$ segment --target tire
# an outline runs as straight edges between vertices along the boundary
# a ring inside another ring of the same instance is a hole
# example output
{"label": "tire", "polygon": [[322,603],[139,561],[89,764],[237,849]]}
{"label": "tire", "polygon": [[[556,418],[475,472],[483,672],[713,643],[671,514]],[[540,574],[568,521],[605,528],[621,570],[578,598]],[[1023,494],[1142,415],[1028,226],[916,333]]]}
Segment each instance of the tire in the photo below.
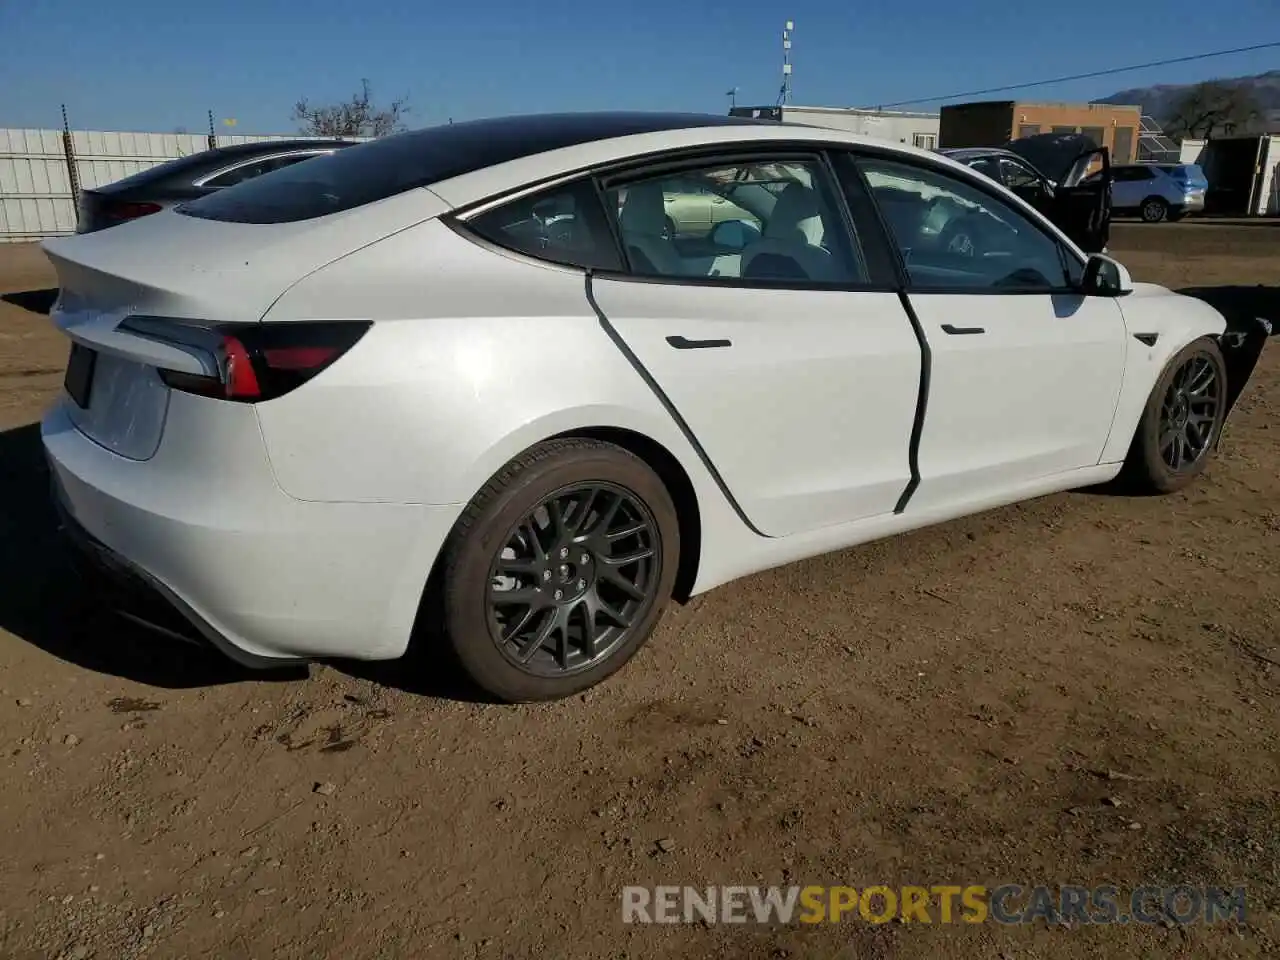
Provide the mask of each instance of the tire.
{"label": "tire", "polygon": [[1149,223],[1157,223],[1166,219],[1169,211],[1168,205],[1161,197],[1150,197],[1144,200],[1140,208],[1140,214],[1143,221]]}
{"label": "tire", "polygon": [[664,227],[665,225],[666,238],[673,241],[676,237],[676,225],[674,221],[671,217],[666,217]]}
{"label": "tire", "polygon": [[[624,666],[652,634],[672,593],[680,556],[677,510],[662,480],[639,458],[617,445],[588,439],[572,438],[542,442],[511,461],[473,498],[457,522],[444,551],[440,600],[446,642],[468,678],[496,700],[513,703],[561,699],[596,685]],[[588,620],[601,630],[600,649],[592,653],[583,638]],[[561,504],[562,523],[553,528],[547,503]],[[618,587],[617,577],[632,578],[631,588],[644,594],[640,599]],[[652,554],[617,566],[617,560],[643,554],[647,546]],[[555,529],[564,530],[563,547],[551,536]],[[538,640],[548,623],[555,623],[545,640]],[[575,525],[582,529],[577,539],[569,539]],[[502,642],[504,630],[517,640]],[[532,648],[527,664],[517,661]],[[518,596],[528,604],[499,598]],[[612,498],[619,498],[610,521]],[[530,540],[529,519],[537,527]],[[587,488],[594,491],[584,507]],[[598,531],[602,518],[608,530]]]}
{"label": "tire", "polygon": [[[1217,444],[1225,418],[1227,382],[1225,363],[1217,343],[1209,338],[1202,338],[1187,346],[1172,358],[1153,389],[1138,424],[1121,476],[1135,492],[1160,494],[1173,492],[1186,486],[1203,471]],[[1175,428],[1182,411],[1192,416],[1211,417],[1205,424],[1209,430],[1199,453],[1191,462],[1176,467],[1167,457],[1168,447],[1162,448],[1161,441],[1171,431],[1182,436],[1186,445],[1190,428]],[[1194,387],[1200,370],[1212,369],[1213,400],[1199,399],[1185,405],[1170,403],[1171,415],[1166,415],[1166,399],[1177,396],[1179,388]],[[1181,378],[1188,374],[1185,384]]]}

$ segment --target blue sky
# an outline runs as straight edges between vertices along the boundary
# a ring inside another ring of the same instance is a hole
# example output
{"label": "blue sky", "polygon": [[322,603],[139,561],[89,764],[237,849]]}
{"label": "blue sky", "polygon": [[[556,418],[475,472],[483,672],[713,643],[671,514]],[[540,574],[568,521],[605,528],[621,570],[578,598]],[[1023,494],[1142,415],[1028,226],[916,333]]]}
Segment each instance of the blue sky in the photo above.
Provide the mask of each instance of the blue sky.
{"label": "blue sky", "polygon": [[[771,4],[758,0],[653,0],[640,4],[512,0],[443,4],[420,0],[235,0],[185,5],[168,0],[29,0],[0,4],[0,126],[57,127],[64,101],[74,128],[203,132],[210,108],[218,121],[233,116],[241,133],[289,133],[291,105],[304,94],[318,102],[346,98],[367,76],[378,99],[409,94],[412,126],[505,113],[609,108],[726,111],[725,90],[737,86],[739,104],[772,104],[779,90],[782,22],[795,20],[793,102],[808,105],[866,105],[1002,85],[1280,39],[1278,0],[1160,0],[1154,3],[1010,3],[1006,0],[793,0]],[[1261,72],[1280,66],[1280,47],[1264,51],[1035,89],[1026,93],[1044,99],[1084,100],[1132,86]]]}

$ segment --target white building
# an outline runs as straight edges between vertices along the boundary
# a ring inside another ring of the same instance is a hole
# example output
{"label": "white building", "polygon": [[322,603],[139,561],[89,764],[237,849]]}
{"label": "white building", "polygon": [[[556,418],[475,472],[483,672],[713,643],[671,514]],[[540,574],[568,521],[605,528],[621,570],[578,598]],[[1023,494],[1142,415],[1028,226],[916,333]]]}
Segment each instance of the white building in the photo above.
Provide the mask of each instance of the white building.
{"label": "white building", "polygon": [[790,106],[736,107],[730,111],[731,115],[773,120],[784,123],[793,123],[832,128],[874,138],[930,149],[937,147],[940,122],[939,115],[934,113],[847,108]]}

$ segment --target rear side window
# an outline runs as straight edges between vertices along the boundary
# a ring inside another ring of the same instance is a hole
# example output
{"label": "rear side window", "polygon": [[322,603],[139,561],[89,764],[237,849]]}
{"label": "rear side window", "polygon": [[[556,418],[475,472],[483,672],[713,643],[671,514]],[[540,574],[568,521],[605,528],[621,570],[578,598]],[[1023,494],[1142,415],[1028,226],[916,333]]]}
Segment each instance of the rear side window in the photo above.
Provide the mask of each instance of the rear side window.
{"label": "rear side window", "polygon": [[619,252],[601,208],[594,184],[591,180],[584,180],[520,198],[483,213],[466,222],[465,227],[480,237],[497,245],[535,258],[586,269],[618,271],[622,266]]}

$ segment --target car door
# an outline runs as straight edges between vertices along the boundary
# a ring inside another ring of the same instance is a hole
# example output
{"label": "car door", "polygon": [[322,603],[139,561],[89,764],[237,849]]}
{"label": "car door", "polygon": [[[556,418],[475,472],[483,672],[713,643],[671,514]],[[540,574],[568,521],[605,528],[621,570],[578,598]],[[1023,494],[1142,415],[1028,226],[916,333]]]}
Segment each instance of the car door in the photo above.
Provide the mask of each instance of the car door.
{"label": "car door", "polygon": [[999,162],[999,181],[1012,192],[1047,216],[1052,216],[1053,200],[1053,192],[1045,177],[1019,160],[1009,157],[1000,157]]}
{"label": "car door", "polygon": [[[1068,170],[1063,182],[1052,184],[1039,172],[1020,160],[1010,157],[1000,158],[1001,179],[1005,186],[1048,218],[1086,253],[1100,252],[1106,247],[1109,237],[1111,203],[1110,192],[1110,170],[1107,153],[1104,149],[1081,155]],[[1084,175],[1093,165],[1099,168],[1095,176],[1083,183]]]}
{"label": "car door", "polygon": [[1080,154],[1061,182],[1053,188],[1051,206],[1045,211],[1050,220],[1086,253],[1100,253],[1107,248],[1112,215],[1114,179],[1110,163],[1109,151],[1104,147]]}
{"label": "car door", "polygon": [[[779,537],[893,512],[911,478],[910,443],[921,381],[922,349],[895,287],[886,251],[866,251],[849,231],[846,216],[821,154],[753,154],[699,160],[680,170],[635,169],[602,181],[606,210],[616,209],[618,191],[627,190],[620,221],[620,238],[630,267],[627,275],[594,274],[590,288],[603,323],[659,391],[753,528],[767,536]],[[710,187],[735,188],[732,200],[759,222],[762,231],[717,231],[751,238],[744,247],[709,259],[653,234],[654,213],[629,205],[656,202],[669,182],[703,181]],[[754,183],[769,189],[740,189]]]}
{"label": "car door", "polygon": [[894,245],[901,253],[905,293],[929,347],[928,392],[918,451],[919,484],[905,510],[957,509],[1032,487],[1039,480],[1098,464],[1111,428],[1124,370],[1127,334],[1115,299],[1082,296],[1074,287],[1084,270],[1081,259],[1044,226],[999,196],[978,178],[966,178],[935,166],[867,156],[855,162],[878,207],[882,193],[900,205],[903,191],[914,189],[923,202],[943,196],[963,210],[976,245],[964,254],[911,230],[909,217],[886,218]]}

